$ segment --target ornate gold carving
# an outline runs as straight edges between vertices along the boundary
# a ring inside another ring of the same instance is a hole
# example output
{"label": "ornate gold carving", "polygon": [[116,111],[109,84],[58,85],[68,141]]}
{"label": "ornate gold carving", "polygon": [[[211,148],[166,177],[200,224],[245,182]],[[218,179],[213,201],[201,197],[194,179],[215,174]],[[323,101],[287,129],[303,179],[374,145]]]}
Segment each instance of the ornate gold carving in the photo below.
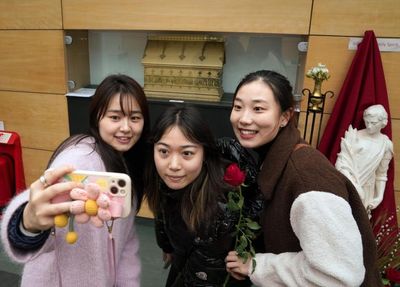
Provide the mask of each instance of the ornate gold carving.
{"label": "ornate gold carving", "polygon": [[188,41],[193,42],[197,41],[206,42],[204,41],[211,42],[224,42],[224,38],[222,37],[213,36],[207,35],[196,35],[192,34],[182,35],[174,35],[170,34],[172,35],[150,35],[148,36],[148,40],[164,41]]}
{"label": "ornate gold carving", "polygon": [[214,101],[219,101],[223,93],[222,86],[222,69],[225,57],[224,52],[224,42],[222,38],[204,35],[154,35],[148,37],[148,40],[142,61],[144,68],[144,87],[146,94],[151,97]]}

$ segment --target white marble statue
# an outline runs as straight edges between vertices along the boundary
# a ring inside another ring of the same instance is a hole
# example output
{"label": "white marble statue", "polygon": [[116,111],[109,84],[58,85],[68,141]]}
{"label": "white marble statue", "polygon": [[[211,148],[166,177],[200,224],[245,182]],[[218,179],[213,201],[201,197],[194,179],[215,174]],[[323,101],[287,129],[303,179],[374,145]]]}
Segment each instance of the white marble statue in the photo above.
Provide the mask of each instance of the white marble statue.
{"label": "white marble statue", "polygon": [[356,188],[366,209],[370,215],[370,211],[378,206],[383,199],[387,178],[387,172],[389,164],[393,156],[393,144],[387,136],[381,133],[381,130],[388,124],[387,113],[382,105],[373,105],[364,110],[363,117],[366,128],[361,130],[355,129],[350,125],[341,141],[341,149],[336,162],[335,167],[350,179]]}

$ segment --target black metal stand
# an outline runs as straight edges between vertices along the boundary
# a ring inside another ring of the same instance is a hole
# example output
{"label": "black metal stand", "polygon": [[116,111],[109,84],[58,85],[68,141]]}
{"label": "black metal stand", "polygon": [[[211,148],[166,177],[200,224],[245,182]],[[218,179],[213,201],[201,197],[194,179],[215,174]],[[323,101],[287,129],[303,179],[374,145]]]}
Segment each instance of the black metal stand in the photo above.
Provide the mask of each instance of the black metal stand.
{"label": "black metal stand", "polygon": [[[302,94],[308,98],[306,117],[304,130],[304,134],[303,138],[307,141],[308,141],[310,145],[313,145],[314,137],[314,131],[317,118],[317,115],[319,115],[319,119],[318,132],[315,144],[315,147],[318,147],[319,142],[322,123],[324,109],[326,96],[333,97],[334,93],[332,91],[328,91],[317,96],[316,96],[307,88],[302,89]],[[309,117],[311,117],[311,127],[309,135],[307,140],[307,134]]]}

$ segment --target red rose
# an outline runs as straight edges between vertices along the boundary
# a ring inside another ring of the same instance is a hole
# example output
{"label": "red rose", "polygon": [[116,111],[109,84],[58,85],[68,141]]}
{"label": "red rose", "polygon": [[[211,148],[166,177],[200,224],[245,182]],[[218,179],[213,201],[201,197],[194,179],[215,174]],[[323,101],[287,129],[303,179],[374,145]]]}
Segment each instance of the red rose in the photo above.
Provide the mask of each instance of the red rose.
{"label": "red rose", "polygon": [[245,172],[242,171],[236,163],[231,163],[227,168],[225,172],[223,180],[230,185],[235,186],[239,186],[244,182],[245,178]]}
{"label": "red rose", "polygon": [[386,278],[392,282],[399,283],[400,283],[400,272],[393,268],[388,268],[386,271]]}

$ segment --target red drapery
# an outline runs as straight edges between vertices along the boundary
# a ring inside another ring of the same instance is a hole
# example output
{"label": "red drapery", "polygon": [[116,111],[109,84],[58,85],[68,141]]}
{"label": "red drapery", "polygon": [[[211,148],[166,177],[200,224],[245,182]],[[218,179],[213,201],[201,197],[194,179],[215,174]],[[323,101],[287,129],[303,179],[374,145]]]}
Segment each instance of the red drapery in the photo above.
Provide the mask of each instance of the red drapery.
{"label": "red drapery", "polygon": [[[336,161],[338,152],[340,151],[340,142],[350,124],[357,129],[361,129],[365,128],[363,120],[363,111],[368,107],[375,104],[382,104],[388,113],[388,125],[381,131],[392,139],[391,117],[387,92],[383,68],[378,45],[375,35],[373,31],[366,31],[363,40],[358,46],[357,50],[334,107],[330,118],[328,122],[318,148],[334,164]],[[383,200],[379,206],[372,211],[372,222],[385,211],[391,214],[396,214],[396,208],[393,183],[394,179],[394,160],[392,159],[387,173],[388,179]],[[396,225],[397,227],[397,220],[395,220]]]}

